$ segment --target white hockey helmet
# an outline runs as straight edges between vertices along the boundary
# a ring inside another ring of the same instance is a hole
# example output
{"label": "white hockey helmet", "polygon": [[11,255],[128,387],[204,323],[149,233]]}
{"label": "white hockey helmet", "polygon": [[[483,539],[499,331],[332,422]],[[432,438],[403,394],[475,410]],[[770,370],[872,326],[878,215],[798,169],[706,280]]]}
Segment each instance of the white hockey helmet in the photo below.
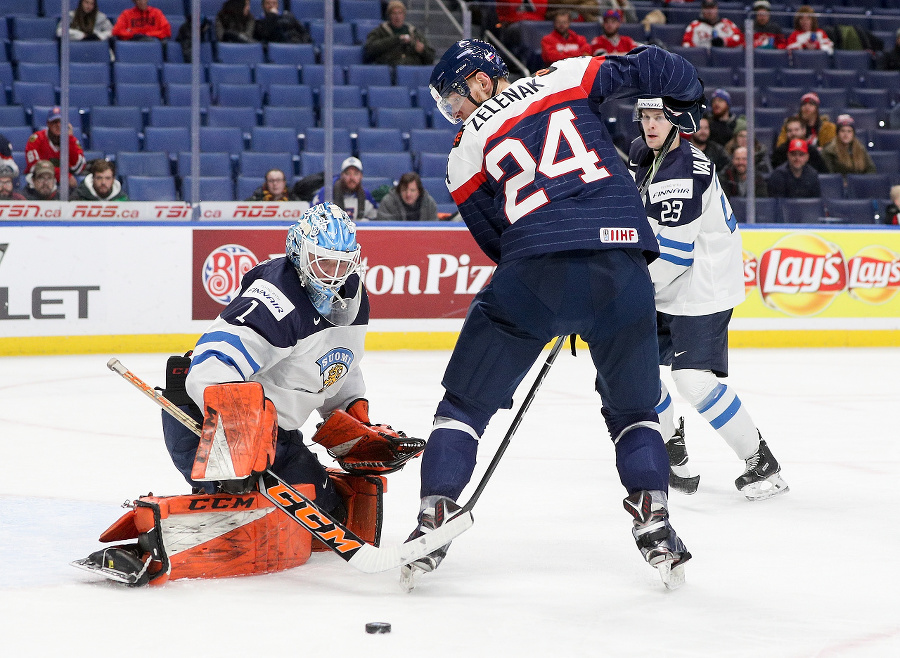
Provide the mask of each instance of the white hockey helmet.
{"label": "white hockey helmet", "polygon": [[641,110],[648,109],[663,111],[663,102],[661,97],[652,97],[650,98],[639,98],[635,104],[633,114],[633,121],[640,122],[641,116]]}

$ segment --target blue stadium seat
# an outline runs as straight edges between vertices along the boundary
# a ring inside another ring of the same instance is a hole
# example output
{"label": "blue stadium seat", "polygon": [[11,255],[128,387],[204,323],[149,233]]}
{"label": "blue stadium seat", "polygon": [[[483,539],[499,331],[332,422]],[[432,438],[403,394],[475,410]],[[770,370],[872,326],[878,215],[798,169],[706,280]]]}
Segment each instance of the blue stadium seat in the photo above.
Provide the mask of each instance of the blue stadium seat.
{"label": "blue stadium seat", "polygon": [[125,181],[128,196],[131,201],[177,201],[176,187],[174,178],[170,176],[161,177],[135,176],[128,176]]}
{"label": "blue stadium seat", "polygon": [[820,223],[825,214],[824,204],[821,198],[780,198],[779,203],[780,211],[782,219],[782,223],[797,224],[810,223]]}
{"label": "blue stadium seat", "polygon": [[335,66],[347,67],[353,65],[363,65],[363,54],[362,47],[358,45],[343,45],[335,44],[332,49],[333,62]]}
{"label": "blue stadium seat", "polygon": [[164,152],[135,152],[121,151],[116,154],[116,172],[119,177],[140,176],[170,176],[172,172],[168,155]]}
{"label": "blue stadium seat", "polygon": [[24,172],[24,151],[28,140],[35,130],[31,126],[23,125],[17,126],[7,126],[0,128],[0,132],[6,137],[13,146],[13,151],[14,159],[17,154],[22,154],[22,162],[16,161],[19,166],[21,172]]}
{"label": "blue stadium seat", "polygon": [[191,143],[190,129],[186,126],[158,126],[150,125],[145,128],[144,135],[144,151],[160,151],[168,153],[172,156],[182,150],[189,147]]}
{"label": "blue stadium seat", "polygon": [[710,65],[718,67],[742,67],[745,63],[745,53],[743,48],[736,48],[714,47],[710,49]]}
{"label": "blue stadium seat", "polygon": [[[841,109],[843,114],[842,108],[846,108],[848,104],[848,100],[847,93],[842,89],[826,89],[820,88],[812,90],[819,96],[821,103],[821,107],[829,107]],[[799,97],[796,102],[796,107],[799,108]],[[832,115],[832,120],[835,118]]]}
{"label": "blue stadium seat", "polygon": [[39,0],[0,0],[0,16],[22,15],[27,16],[38,16],[40,12]]}
{"label": "blue stadium seat", "polygon": [[354,42],[358,44],[364,44],[370,32],[380,26],[382,20],[379,18],[370,18],[366,19],[356,19],[352,21],[353,32],[354,36]]}
{"label": "blue stadium seat", "polygon": [[125,151],[136,151],[140,150],[140,142],[137,128],[107,127],[100,127],[92,128],[89,143],[91,149],[101,151],[108,155],[113,155],[120,150]]}
{"label": "blue stadium seat", "polygon": [[217,49],[218,61],[225,64],[239,64],[251,67],[264,62],[265,57],[262,43],[234,43],[218,42]]}
{"label": "blue stadium seat", "polygon": [[[5,101],[12,86],[14,79],[12,64],[6,61],[0,61],[0,100]],[[0,43],[0,54],[3,54],[4,49]]]}
{"label": "blue stadium seat", "polygon": [[29,41],[22,40],[11,42],[11,59],[15,62],[22,62],[43,63],[58,64],[58,49],[55,42],[39,41]]}
{"label": "blue stadium seat", "polygon": [[71,62],[94,62],[109,63],[111,53],[109,44],[104,41],[75,41],[70,43],[69,57]]}
{"label": "blue stadium seat", "polygon": [[[254,193],[263,183],[262,179],[254,177],[237,176],[236,193],[236,200],[248,200]],[[287,174],[288,185],[290,186],[292,178],[290,174]]]}
{"label": "blue stadium seat", "polygon": [[[176,84],[192,84],[192,65],[187,63],[180,63],[166,62],[162,64],[161,73],[161,78],[163,85]],[[208,66],[201,66],[201,82],[208,82]]]}
{"label": "blue stadium seat", "polygon": [[[188,84],[172,84],[166,86],[167,104],[171,106],[191,106],[191,101],[192,85]],[[211,103],[211,95],[209,85],[203,84],[199,87],[200,95],[200,105],[207,108]]]}
{"label": "blue stadium seat", "polygon": [[[755,222],[759,224],[776,223],[780,220],[778,213],[777,199],[773,198],[755,198]],[[746,209],[746,202],[744,198],[733,198],[731,201],[731,206],[737,221],[741,224],[747,224]]]}
{"label": "blue stadium seat", "polygon": [[[300,154],[301,169],[300,173],[304,176],[323,171],[324,154],[320,152],[315,152],[304,150]],[[340,171],[340,164],[351,154],[348,152],[344,152],[334,151],[332,159],[332,173],[337,176]],[[363,185],[368,189],[367,183],[364,181]],[[365,169],[365,162],[363,166]]]}
{"label": "blue stadium seat", "polygon": [[396,83],[397,86],[404,86],[412,89],[429,85],[431,73],[434,67],[430,65],[418,66],[420,65],[403,65],[396,67],[395,71]]}
{"label": "blue stadium seat", "polygon": [[703,67],[697,67],[697,75],[702,79],[706,89],[712,89],[724,87],[730,87],[735,85],[735,76],[733,67],[721,66],[707,66]]}
{"label": "blue stadium seat", "polygon": [[143,117],[141,108],[136,106],[107,106],[99,105],[91,108],[90,117],[91,128],[102,127],[120,127],[131,128],[139,131],[143,129]]}
{"label": "blue stadium seat", "polygon": [[803,88],[799,87],[784,87],[772,86],[765,89],[763,94],[767,107],[772,108],[792,108],[799,107],[799,100],[805,92]]}
{"label": "blue stadium seat", "polygon": [[421,177],[442,177],[446,176],[447,170],[448,157],[447,153],[441,153],[421,152],[418,157],[419,163],[419,168],[418,172]]}
{"label": "blue stadium seat", "polygon": [[825,69],[832,68],[831,56],[826,51],[820,50],[806,50],[796,49],[791,51],[791,67],[799,69],[812,69],[816,71],[821,71]]}
{"label": "blue stadium seat", "polygon": [[200,137],[201,149],[205,152],[225,152],[236,155],[244,149],[244,142],[242,131],[238,128],[215,128],[206,126],[200,128]]}
{"label": "blue stadium seat", "polygon": [[[884,115],[885,112],[873,109],[849,108],[840,112],[840,114],[847,113],[854,119],[854,126],[857,132],[878,129],[880,117]],[[833,114],[832,118],[837,118]]]}
{"label": "blue stadium seat", "polygon": [[398,153],[394,152],[386,153],[361,153],[360,158],[363,163],[364,172],[366,177],[387,177],[393,179],[399,178],[399,176],[413,169],[411,158],[409,153],[404,152]]}
{"label": "blue stadium seat", "polygon": [[845,198],[845,181],[843,175],[838,173],[821,173],[818,175],[821,191],[821,195],[823,199],[841,199]]}
{"label": "blue stadium seat", "polygon": [[[756,87],[760,88],[764,88],[768,85],[777,86],[776,82],[778,78],[774,69],[757,67],[753,69],[754,73],[754,82]],[[745,86],[747,82],[746,68],[742,67],[737,67],[733,69],[734,77],[733,85],[738,86]]]}
{"label": "blue stadium seat", "polygon": [[[200,152],[200,177],[226,177],[231,178],[233,174],[233,162],[230,154],[226,152]],[[180,151],[177,156],[176,165],[176,171],[179,176],[183,177],[190,176],[191,172],[191,153],[188,151]]]}
{"label": "blue stadium seat", "polygon": [[[862,76],[858,71],[848,70],[827,69],[821,72],[822,81],[828,88],[848,90],[861,86]],[[840,51],[843,52],[851,52],[849,51]]]}
{"label": "blue stadium seat", "polygon": [[267,104],[271,106],[282,107],[313,107],[314,103],[313,92],[311,87],[305,85],[293,84],[288,85],[284,84],[272,84],[268,90],[268,95]]}
{"label": "blue stadium seat", "polygon": [[[716,64],[712,63],[708,50],[704,48],[684,47],[678,45],[674,45],[667,48],[672,52],[679,54],[690,62],[695,66],[729,66],[733,67],[737,65],[732,63],[722,64]],[[680,45],[680,37],[678,42]]]}
{"label": "blue stadium seat", "polygon": [[341,19],[344,23],[362,19],[381,20],[382,12],[381,3],[377,0],[342,0],[340,3],[340,11]]}
{"label": "blue stadium seat", "polygon": [[368,128],[360,128],[357,134],[357,150],[360,154],[377,153],[385,153],[390,152],[399,153],[406,150],[401,130],[394,128]]}
{"label": "blue stadium seat", "polygon": [[54,41],[56,38],[56,29],[58,20],[51,17],[43,17],[19,15],[14,15],[9,17],[10,38],[14,40],[45,40]]}
{"label": "blue stadium seat", "polygon": [[[324,66],[319,64],[310,64],[301,66],[301,80],[303,84],[316,88],[323,86],[325,77]],[[333,84],[337,86],[344,85],[346,81],[343,68],[336,66],[333,69]]]}
{"label": "blue stadium seat", "polygon": [[427,128],[426,113],[420,108],[381,108],[373,110],[374,126],[385,128],[398,128],[405,131],[418,128],[418,129]]}
{"label": "blue stadium seat", "polygon": [[[56,104],[51,105],[36,105],[32,106],[32,123],[36,131],[46,127],[46,117]],[[70,105],[69,110],[69,123],[73,126],[73,130],[77,133],[82,130],[82,116],[79,108]]]}
{"label": "blue stadium seat", "polygon": [[830,200],[826,201],[826,205],[828,217],[836,223],[857,224],[875,224],[874,213],[875,215],[876,206],[871,199],[846,199],[842,200]]}
{"label": "blue stadium seat", "polygon": [[244,133],[249,133],[253,127],[258,126],[258,115],[256,110],[252,107],[233,107],[211,106],[207,109],[207,120],[206,125],[210,127],[236,127],[241,129]]}
{"label": "blue stadium seat", "polygon": [[435,200],[439,204],[455,204],[446,185],[445,179],[442,175],[441,177],[425,177],[421,178],[423,186]]}
{"label": "blue stadium seat", "polygon": [[[684,32],[686,27],[686,23],[682,24],[654,24],[651,28],[651,38],[660,40],[667,46],[670,51],[673,48],[680,48],[683,41]],[[698,50],[706,50],[704,49],[695,49]]]}
{"label": "blue stadium seat", "polygon": [[145,84],[159,84],[159,69],[155,64],[149,63],[138,63],[118,62],[113,63],[113,77],[116,84],[132,84],[136,83]]}
{"label": "blue stadium seat", "polygon": [[159,84],[117,84],[115,90],[115,101],[116,105],[136,106],[144,108],[162,104],[162,98]]}
{"label": "blue stadium seat", "polygon": [[296,130],[291,128],[279,128],[267,126],[258,126],[251,129],[251,150],[263,153],[286,152],[293,156],[299,155],[299,147],[298,134]]}
{"label": "blue stadium seat", "polygon": [[299,69],[298,65],[261,63],[255,67],[255,82],[261,86],[267,93],[273,85],[295,86],[299,84]]}
{"label": "blue stadium seat", "polygon": [[354,132],[361,128],[371,126],[368,108],[335,108],[332,113],[333,119],[333,127],[338,128],[345,128]]}
{"label": "blue stadium seat", "polygon": [[313,107],[301,107],[297,108],[287,107],[263,107],[263,125],[275,127],[284,127],[296,129],[299,133],[305,129],[315,127],[316,123]]}
{"label": "blue stadium seat", "polygon": [[55,87],[59,87],[60,83],[60,68],[58,64],[54,63],[19,62],[18,67],[18,80],[34,83],[44,83],[49,84]]}
{"label": "blue stadium seat", "polygon": [[[189,127],[191,124],[191,108],[188,106],[173,106],[157,105],[149,108],[149,113],[148,126],[165,127]],[[203,123],[206,111],[201,109],[201,124]]]}
{"label": "blue stadium seat", "polygon": [[262,108],[263,102],[263,93],[259,85],[253,84],[230,84],[225,83],[213,86],[215,100],[217,105],[230,107],[250,107],[258,110]]}
{"label": "blue stadium seat", "polygon": [[110,100],[109,88],[105,85],[83,85],[70,85],[69,92],[69,99],[70,105],[80,108],[108,105]]}
{"label": "blue stadium seat", "polygon": [[[115,41],[115,55],[117,63],[136,63],[153,64],[158,67],[162,66],[163,62],[163,47],[160,41]],[[177,43],[175,45],[180,48]]]}
{"label": "blue stadium seat", "polygon": [[[303,131],[304,137],[302,150],[319,153],[323,153],[325,149],[325,132],[323,128],[317,128],[311,127]],[[350,153],[354,151],[351,136],[349,130],[336,128],[332,133],[332,151],[339,153]]]}
{"label": "blue stadium seat", "polygon": [[891,178],[897,172],[887,173],[865,174],[850,174],[846,175],[848,198],[853,199],[863,199],[884,198],[890,190],[891,184]]}
{"label": "blue stadium seat", "polygon": [[[200,201],[232,201],[235,199],[234,192],[234,183],[230,177],[206,177],[202,176],[198,179],[199,189],[199,197]],[[192,185],[193,181],[191,176],[186,176],[182,178],[181,191],[183,200],[188,201],[192,200]]]}
{"label": "blue stadium seat", "polygon": [[888,89],[874,88],[856,88],[852,90],[853,96],[857,102],[865,108],[877,110],[879,117],[884,117],[892,106],[891,99],[891,93]]}
{"label": "blue stadium seat", "polygon": [[865,71],[864,76],[865,86],[871,88],[891,89],[896,91],[900,91],[900,71]]}
{"label": "blue stadium seat", "polygon": [[870,150],[869,154],[875,165],[877,173],[886,173],[890,174],[900,172],[900,151],[896,150]]}
{"label": "blue stadium seat", "polygon": [[[23,126],[27,124],[25,108],[20,105],[0,105],[0,126]],[[3,129],[0,129],[0,133],[2,133]]]}
{"label": "blue stadium seat", "polygon": [[284,172],[288,180],[294,175],[294,163],[291,154],[286,152],[279,152],[263,153],[248,151],[240,154],[237,167],[238,175],[256,177],[261,180],[265,177],[266,172],[272,169],[279,169]]}
{"label": "blue stadium seat", "polygon": [[754,67],[761,68],[772,68],[778,70],[787,69],[790,65],[790,54],[787,50],[779,49],[754,49]]}
{"label": "blue stadium seat", "polygon": [[[70,75],[70,85],[87,84],[93,84],[109,86],[111,85],[110,67],[108,63],[102,62],[72,62],[70,65],[69,77]],[[156,81],[155,77],[152,81]]]}
{"label": "blue stadium seat", "polygon": [[872,58],[868,52],[861,50],[857,51],[845,50],[835,50],[833,54],[834,68],[842,70],[849,70],[857,72],[865,72],[872,67]]}
{"label": "blue stadium seat", "polygon": [[278,64],[287,64],[297,66],[302,66],[311,65],[316,63],[316,56],[315,47],[311,44],[301,44],[269,43],[267,53],[269,63]]}
{"label": "blue stadium seat", "polygon": [[[164,55],[164,61],[176,63],[185,63],[181,46],[177,41],[168,41],[163,43]],[[214,61],[212,43],[204,41],[200,45],[200,61],[202,65],[209,65]]]}
{"label": "blue stadium seat", "polygon": [[366,93],[367,104],[369,108],[408,108],[412,107],[412,97],[410,93],[410,89],[404,86],[368,86]]}
{"label": "blue stadium seat", "polygon": [[[804,89],[804,94],[807,91],[819,91],[820,84],[818,72],[813,69],[795,69],[787,68],[779,71],[778,76],[779,86],[786,87],[800,87]],[[796,104],[799,106],[799,97]]]}
{"label": "blue stadium seat", "polygon": [[[352,25],[348,22],[343,23],[333,23],[333,43],[343,45],[351,45],[355,43]],[[321,46],[325,43],[324,38],[324,22],[312,21],[309,26],[310,33],[313,43]]]}
{"label": "blue stadium seat", "polygon": [[37,105],[52,106],[57,103],[57,98],[54,90],[54,86],[48,83],[35,83],[25,82],[17,80],[13,82],[12,89],[12,100],[14,104],[25,106],[27,108]]}
{"label": "blue stadium seat", "polygon": [[[333,93],[332,99],[334,108],[351,108],[356,109],[364,107],[361,87],[357,85],[336,85],[332,87]],[[323,93],[325,89],[319,88],[317,91],[317,100],[316,105],[321,109],[324,105]]]}
{"label": "blue stadium seat", "polygon": [[[325,16],[324,9],[324,4],[319,0],[293,0],[291,3],[291,10],[294,15],[305,21],[320,20],[324,20]],[[334,3],[335,10],[338,3]],[[336,14],[333,18],[337,19]]]}
{"label": "blue stadium seat", "polygon": [[[252,75],[253,69],[247,65],[230,63],[211,63],[208,69],[208,81],[213,85],[225,83],[234,84],[252,84],[253,80]],[[237,45],[235,44],[221,44],[224,45]]]}
{"label": "blue stadium seat", "polygon": [[444,130],[424,129],[414,129],[409,131],[410,138],[409,145],[409,150],[415,155],[424,152],[433,152],[437,153],[444,152],[448,153],[454,142],[455,134],[449,132]]}
{"label": "blue stadium seat", "polygon": [[[186,6],[184,0],[153,0],[152,6],[159,8],[166,16],[171,23],[173,17],[184,16],[186,7],[190,12],[191,4],[189,1]],[[177,33],[173,26],[172,37],[174,37]]]}
{"label": "blue stadium seat", "polygon": [[348,67],[347,72],[347,84],[365,87],[373,85],[384,86],[388,86],[392,84],[392,80],[391,67],[386,65],[372,64],[356,64]]}

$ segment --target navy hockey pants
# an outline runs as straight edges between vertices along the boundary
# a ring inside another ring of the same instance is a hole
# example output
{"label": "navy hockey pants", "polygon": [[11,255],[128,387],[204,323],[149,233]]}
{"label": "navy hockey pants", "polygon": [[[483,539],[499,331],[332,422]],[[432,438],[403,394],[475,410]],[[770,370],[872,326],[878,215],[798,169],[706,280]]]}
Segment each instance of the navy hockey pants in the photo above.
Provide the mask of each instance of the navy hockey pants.
{"label": "navy hockey pants", "polygon": [[457,423],[466,424],[480,437],[497,409],[511,407],[513,394],[546,345],[558,335],[578,334],[588,343],[597,374],[595,387],[603,403],[602,412],[612,439],[616,441],[617,468],[623,485],[630,493],[640,490],[668,490],[668,457],[658,429],[658,418],[654,410],[659,397],[659,375],[654,292],[645,261],[639,250],[617,250],[560,252],[514,260],[500,265],[489,284],[474,298],[442,381],[446,393],[435,415],[459,422],[432,430],[423,456],[421,495],[442,495],[457,499],[474,471],[478,441]]}

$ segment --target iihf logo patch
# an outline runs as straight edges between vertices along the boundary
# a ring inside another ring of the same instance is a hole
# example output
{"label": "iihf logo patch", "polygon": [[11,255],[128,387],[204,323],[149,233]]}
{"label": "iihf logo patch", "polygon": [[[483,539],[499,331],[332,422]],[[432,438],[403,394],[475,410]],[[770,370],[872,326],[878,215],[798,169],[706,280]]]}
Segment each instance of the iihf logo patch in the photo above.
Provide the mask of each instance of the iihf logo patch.
{"label": "iihf logo patch", "polygon": [[323,386],[319,393],[337,382],[346,375],[354,359],[352,351],[346,348],[340,347],[333,349],[315,361],[320,367],[320,372],[322,376]]}
{"label": "iihf logo patch", "polygon": [[227,305],[237,297],[242,277],[259,262],[255,255],[247,248],[237,244],[229,244],[218,247],[207,256],[202,269],[202,286],[209,296],[220,304]]}

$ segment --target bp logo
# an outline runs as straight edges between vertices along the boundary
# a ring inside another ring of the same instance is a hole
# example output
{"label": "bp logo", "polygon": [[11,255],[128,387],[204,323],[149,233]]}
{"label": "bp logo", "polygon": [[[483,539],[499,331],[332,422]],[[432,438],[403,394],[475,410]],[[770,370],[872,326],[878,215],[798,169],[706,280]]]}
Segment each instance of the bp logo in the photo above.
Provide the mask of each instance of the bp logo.
{"label": "bp logo", "polygon": [[248,249],[240,245],[230,244],[218,247],[207,256],[202,269],[202,282],[204,289],[211,298],[223,305],[230,303],[238,294],[242,277],[259,262],[253,253]]}
{"label": "bp logo", "polygon": [[323,391],[340,380],[348,372],[354,358],[352,351],[346,348],[339,347],[331,350],[316,361],[320,368],[323,385],[319,392]]}

